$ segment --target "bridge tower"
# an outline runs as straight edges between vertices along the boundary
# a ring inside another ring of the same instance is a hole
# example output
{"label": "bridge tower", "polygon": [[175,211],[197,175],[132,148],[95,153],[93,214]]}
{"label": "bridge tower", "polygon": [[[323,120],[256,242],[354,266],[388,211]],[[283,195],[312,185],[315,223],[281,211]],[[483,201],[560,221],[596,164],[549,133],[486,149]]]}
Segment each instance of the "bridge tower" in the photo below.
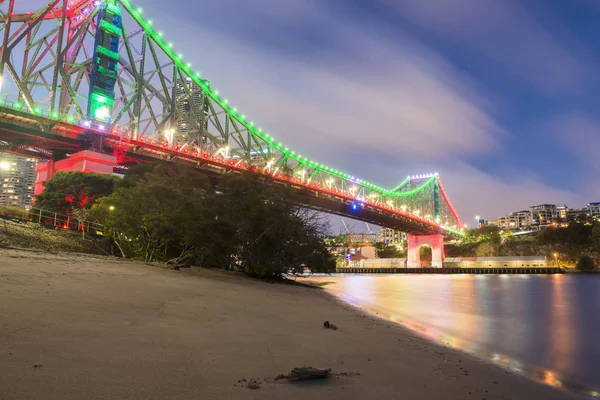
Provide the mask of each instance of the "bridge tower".
{"label": "bridge tower", "polygon": [[111,0],[102,3],[98,12],[97,21],[97,29],[95,38],[94,51],[90,76],[90,83],[87,115],[89,119],[102,123],[106,123],[110,122],[112,112],[115,99],[115,94],[114,90],[116,81],[119,61],[119,43],[121,36],[121,9],[116,5],[115,0]]}
{"label": "bridge tower", "polygon": [[426,245],[431,247],[432,251],[432,267],[437,268],[442,268],[442,264],[445,257],[444,248],[444,237],[442,234],[422,235],[407,234],[407,241],[408,253],[407,268],[421,268],[420,252],[420,248]]}
{"label": "bridge tower", "polygon": [[[107,0],[100,3],[98,7],[94,48],[91,64],[89,91],[87,110],[87,124],[94,123],[98,127],[111,123],[111,117],[115,100],[115,86],[119,63],[119,42],[121,38],[121,10],[115,0]],[[56,172],[65,171],[75,171],[111,174],[116,163],[116,156],[99,153],[102,148],[102,137],[97,137],[92,142],[92,150],[82,150],[65,159],[48,161],[38,164],[36,168],[37,177],[34,194],[40,194],[44,189],[44,183],[50,179]],[[61,99],[61,114],[64,107],[63,103],[67,100],[65,90]],[[66,26],[68,20],[63,16],[62,26]],[[67,49],[67,62],[72,50]],[[72,33],[69,29],[68,36],[72,41]],[[63,12],[67,10],[65,0]],[[63,81],[63,86],[69,84]],[[62,38],[62,32],[58,38]]]}

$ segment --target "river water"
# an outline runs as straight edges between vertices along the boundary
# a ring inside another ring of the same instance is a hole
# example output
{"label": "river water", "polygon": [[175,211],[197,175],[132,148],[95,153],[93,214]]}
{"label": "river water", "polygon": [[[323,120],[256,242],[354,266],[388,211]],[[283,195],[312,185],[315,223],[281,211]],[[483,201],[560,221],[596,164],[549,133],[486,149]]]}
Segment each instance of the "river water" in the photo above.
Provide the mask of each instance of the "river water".
{"label": "river water", "polygon": [[319,285],[345,301],[382,317],[399,323],[431,339],[510,368],[544,383],[599,398],[600,384],[600,275],[418,275],[392,274],[362,275],[340,274],[329,276],[314,276],[308,279],[313,283]]}

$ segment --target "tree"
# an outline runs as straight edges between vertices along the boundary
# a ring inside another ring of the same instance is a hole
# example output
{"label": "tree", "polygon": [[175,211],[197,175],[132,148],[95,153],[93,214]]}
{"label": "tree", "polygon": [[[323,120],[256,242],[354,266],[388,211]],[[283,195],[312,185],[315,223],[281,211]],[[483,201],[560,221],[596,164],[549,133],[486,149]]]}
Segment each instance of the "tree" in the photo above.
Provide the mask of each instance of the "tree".
{"label": "tree", "polygon": [[82,233],[82,239],[85,239],[86,223],[88,219],[88,216],[90,212],[90,209],[82,207],[80,208],[73,208],[71,211],[71,216],[77,221]]}
{"label": "tree", "polygon": [[348,235],[346,234],[341,234],[337,236],[336,236],[333,241],[334,244],[341,246],[345,245],[347,243]]}
{"label": "tree", "polygon": [[326,230],[326,220],[322,215],[297,206],[291,189],[268,185],[260,176],[249,174],[232,174],[221,176],[217,188],[213,187],[207,178],[191,167],[158,165],[151,168],[132,170],[125,175],[126,184],[121,184],[111,195],[98,200],[89,217],[107,226],[107,235],[111,237],[124,257],[135,257],[149,262],[156,261],[240,270],[249,275],[265,278],[280,277],[288,272],[299,273],[307,267],[316,272],[328,272],[335,269],[335,262],[324,244],[323,235]]}
{"label": "tree", "polygon": [[579,260],[576,266],[576,269],[580,271],[587,272],[595,270],[596,266],[592,258],[586,255],[582,255],[579,259]]}
{"label": "tree", "polygon": [[432,248],[429,246],[421,246],[419,250],[420,259],[421,263],[426,265],[431,266],[432,258]]}
{"label": "tree", "polygon": [[160,261],[179,263],[191,262],[203,248],[201,242],[210,242],[204,224],[210,221],[210,216],[204,215],[211,210],[204,206],[206,198],[211,192],[207,179],[191,167],[181,166],[176,169],[161,165],[154,165],[152,169],[147,169],[142,176],[136,176],[135,182],[130,185],[121,185],[112,195],[102,198],[93,209],[90,217],[107,226],[107,233],[114,241],[123,256],[139,258],[147,262]]}
{"label": "tree", "polygon": [[267,185],[260,176],[245,174],[224,176],[217,187],[223,196],[219,204],[221,208],[221,223],[230,227],[234,234],[236,244],[235,265],[249,275],[265,278],[278,277],[289,271],[296,273],[307,267],[314,272],[329,272],[335,268],[335,261],[329,253],[323,240],[325,232],[324,219],[315,214],[296,206],[295,194],[291,189]]}
{"label": "tree", "polygon": [[45,188],[43,192],[36,196],[35,206],[41,209],[71,215],[73,210],[79,208],[91,208],[98,198],[109,195],[113,192],[118,178],[112,175],[78,172],[57,172],[51,179],[44,183]]}
{"label": "tree", "polygon": [[501,239],[500,234],[500,228],[496,226],[491,225],[487,225],[478,228],[467,231],[464,238],[464,242],[468,243],[481,242],[490,242],[500,243]]}
{"label": "tree", "polygon": [[592,231],[591,238],[592,236],[592,241],[593,245],[596,250],[596,251],[600,251],[600,221],[596,221],[593,226]]}
{"label": "tree", "polygon": [[405,256],[406,252],[401,251],[399,248],[394,245],[389,244],[380,242],[375,244],[378,259],[379,258],[400,258]]}

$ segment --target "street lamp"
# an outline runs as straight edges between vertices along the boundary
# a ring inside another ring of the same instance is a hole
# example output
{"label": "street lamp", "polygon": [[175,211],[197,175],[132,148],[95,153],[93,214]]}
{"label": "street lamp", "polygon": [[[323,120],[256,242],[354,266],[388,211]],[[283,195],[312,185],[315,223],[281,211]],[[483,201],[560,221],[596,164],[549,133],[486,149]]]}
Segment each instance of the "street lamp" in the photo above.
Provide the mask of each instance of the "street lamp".
{"label": "street lamp", "polygon": [[555,259],[555,264],[558,268],[558,253],[554,252],[556,253],[553,253],[553,255]]}
{"label": "street lamp", "polygon": [[115,206],[114,205],[110,205],[112,206],[109,206],[109,211],[114,211],[115,210]]}

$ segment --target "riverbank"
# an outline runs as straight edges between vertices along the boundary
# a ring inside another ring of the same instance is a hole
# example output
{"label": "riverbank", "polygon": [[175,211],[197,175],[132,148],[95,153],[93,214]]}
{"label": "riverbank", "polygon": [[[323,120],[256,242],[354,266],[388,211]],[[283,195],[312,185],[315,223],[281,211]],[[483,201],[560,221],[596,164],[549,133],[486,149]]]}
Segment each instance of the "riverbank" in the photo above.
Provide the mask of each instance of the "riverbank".
{"label": "riverbank", "polygon": [[[174,271],[134,262],[91,256],[0,249],[0,399],[249,399],[419,399],[559,399],[580,398],[536,383],[465,354],[433,344],[396,325],[369,317],[335,300],[321,290],[305,287],[264,283],[235,274],[197,269]],[[297,366],[328,367],[335,375],[328,380],[294,383],[273,379]],[[323,329],[325,319],[339,326],[338,330]]]}

